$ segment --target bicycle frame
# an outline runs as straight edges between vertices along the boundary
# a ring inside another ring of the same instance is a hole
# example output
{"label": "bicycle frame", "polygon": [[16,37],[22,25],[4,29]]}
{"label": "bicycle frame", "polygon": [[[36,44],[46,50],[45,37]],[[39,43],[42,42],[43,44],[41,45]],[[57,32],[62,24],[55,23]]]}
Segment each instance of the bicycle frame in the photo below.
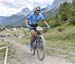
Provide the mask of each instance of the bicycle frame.
{"label": "bicycle frame", "polygon": [[[35,55],[35,51],[37,51],[37,55],[39,60],[43,60],[45,56],[45,48],[44,50],[45,45],[44,47],[45,40],[42,34],[43,30],[43,28],[41,27],[39,27],[35,30],[37,30],[37,35],[35,41],[33,45],[32,54]],[[42,54],[40,56],[40,51]]]}

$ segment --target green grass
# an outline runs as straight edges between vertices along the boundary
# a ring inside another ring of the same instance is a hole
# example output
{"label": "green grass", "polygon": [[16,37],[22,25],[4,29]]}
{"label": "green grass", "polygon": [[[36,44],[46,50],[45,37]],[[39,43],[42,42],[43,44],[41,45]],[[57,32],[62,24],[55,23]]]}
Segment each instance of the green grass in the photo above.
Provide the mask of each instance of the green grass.
{"label": "green grass", "polygon": [[74,55],[75,51],[75,26],[74,25],[64,24],[64,25],[56,27],[57,28],[50,29],[47,33],[46,32],[44,36],[45,36],[47,43],[47,47],[51,48],[48,50],[48,54],[57,56],[61,56],[68,59],[68,60],[72,60],[70,61],[75,62],[74,57],[75,59],[75,53]]}
{"label": "green grass", "polygon": [[30,42],[30,36],[31,38],[30,33],[31,32],[27,33],[26,32],[25,36],[21,37],[23,38],[18,38],[17,41],[23,44],[27,44],[27,46]]}
{"label": "green grass", "polygon": [[[71,25],[63,25],[58,27],[57,27],[50,30],[45,34],[46,40],[49,40],[55,42],[61,41],[62,43],[64,40],[65,44],[67,41],[69,45],[70,43],[73,44],[74,44],[75,40],[75,26]],[[61,31],[58,30],[61,29]]]}
{"label": "green grass", "polygon": [[[69,25],[64,25],[57,27],[50,30],[45,34],[45,37],[47,41],[47,45],[50,46],[56,46],[54,47],[65,49],[65,47],[70,47],[75,45],[75,26]],[[59,31],[59,28],[64,29],[61,31]]]}
{"label": "green grass", "polygon": [[[8,59],[9,59],[13,58],[15,54],[14,55],[14,50],[11,46],[13,45],[6,42],[0,42],[0,47],[4,47],[8,46]],[[6,48],[2,49],[0,49],[0,61],[3,60],[4,60],[6,51]]]}

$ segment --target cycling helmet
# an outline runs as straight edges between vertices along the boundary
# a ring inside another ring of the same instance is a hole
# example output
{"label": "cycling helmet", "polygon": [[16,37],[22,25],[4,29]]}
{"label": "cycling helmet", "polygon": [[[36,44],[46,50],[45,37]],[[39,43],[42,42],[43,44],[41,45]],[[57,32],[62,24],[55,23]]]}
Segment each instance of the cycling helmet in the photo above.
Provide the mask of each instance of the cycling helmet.
{"label": "cycling helmet", "polygon": [[36,6],[34,10],[36,10],[34,11],[39,10],[40,12],[41,8],[42,7],[38,6],[37,7]]}

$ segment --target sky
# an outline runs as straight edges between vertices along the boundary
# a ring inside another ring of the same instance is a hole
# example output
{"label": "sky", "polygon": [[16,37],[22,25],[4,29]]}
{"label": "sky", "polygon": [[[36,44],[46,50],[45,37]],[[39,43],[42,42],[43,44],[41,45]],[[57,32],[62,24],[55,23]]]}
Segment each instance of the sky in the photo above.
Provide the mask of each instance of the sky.
{"label": "sky", "polygon": [[33,10],[35,6],[39,6],[38,5],[42,7],[43,8],[49,5],[53,5],[52,4],[54,0],[0,0],[0,16],[10,16],[17,13],[22,11],[23,8],[30,8],[28,9]]}

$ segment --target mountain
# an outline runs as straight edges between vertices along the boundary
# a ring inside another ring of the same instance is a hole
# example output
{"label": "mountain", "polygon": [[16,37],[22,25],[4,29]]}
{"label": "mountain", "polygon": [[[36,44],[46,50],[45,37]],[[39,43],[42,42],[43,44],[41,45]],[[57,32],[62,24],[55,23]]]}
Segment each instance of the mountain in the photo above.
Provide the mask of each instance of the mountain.
{"label": "mountain", "polygon": [[[20,16],[16,15],[13,15],[9,17],[2,17],[0,20],[0,25],[13,25],[13,23],[15,23],[15,22],[20,20],[21,19],[25,17],[24,15],[18,15]],[[18,21],[18,23],[19,23],[19,22]],[[17,24],[15,24],[15,25],[16,25]]]}
{"label": "mountain", "polygon": [[[17,26],[25,24],[24,23],[25,17],[27,16],[30,11],[28,8],[24,8],[23,10],[22,8],[22,11],[18,13],[11,16],[5,17],[7,16],[0,16],[0,25],[13,25]],[[21,23],[21,21],[22,21],[22,22]]]}
{"label": "mountain", "polygon": [[52,3],[51,9],[55,9],[54,10],[58,8],[59,8],[60,4],[63,4],[64,2],[68,2],[72,3],[73,0],[54,0],[53,5]]}
{"label": "mountain", "polygon": [[63,4],[65,2],[72,3],[73,0],[54,0],[53,4],[50,6],[48,6],[48,11],[47,9],[44,13],[44,16],[45,14],[47,18],[51,18],[49,17],[56,15],[54,14],[58,13],[58,11],[60,4]]}
{"label": "mountain", "polygon": [[[18,13],[8,17],[0,16],[0,25],[4,25],[17,26],[23,26],[24,24],[25,19],[27,15],[31,12],[28,8],[24,8],[23,10],[22,8],[22,11]],[[58,7],[59,9],[60,4],[62,4],[67,1],[68,2],[72,2],[72,0],[54,0],[53,4],[51,6],[49,5],[45,8],[43,8],[41,13],[42,13],[47,17],[45,18],[49,18],[54,15],[58,12]]]}
{"label": "mountain", "polygon": [[[22,8],[22,11],[18,13],[11,16],[6,17],[2,16],[0,16],[0,25],[3,25],[8,26],[6,25],[11,26],[23,26],[24,25],[26,16],[31,12],[28,8],[24,8],[23,10]],[[44,8],[43,7],[42,12],[46,12],[48,8]],[[50,9],[49,8],[49,10],[50,10]]]}
{"label": "mountain", "polygon": [[21,9],[23,10],[15,15],[22,15],[27,16],[29,14],[30,10],[27,8],[23,8],[25,9]]}

